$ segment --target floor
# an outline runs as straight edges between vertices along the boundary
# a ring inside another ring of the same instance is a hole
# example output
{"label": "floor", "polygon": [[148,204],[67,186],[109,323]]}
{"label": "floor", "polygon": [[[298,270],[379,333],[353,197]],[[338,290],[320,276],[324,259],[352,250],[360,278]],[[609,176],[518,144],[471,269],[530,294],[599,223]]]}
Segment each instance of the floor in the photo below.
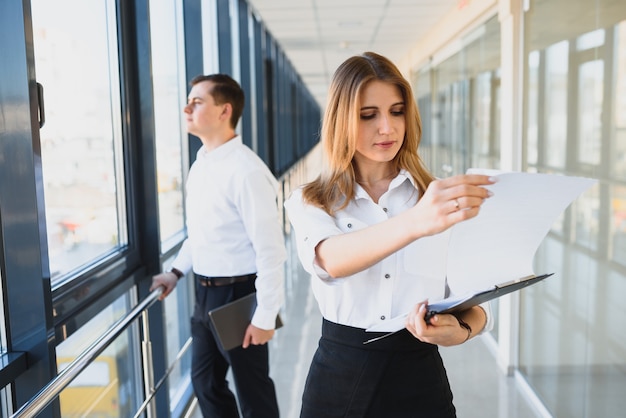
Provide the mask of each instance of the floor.
{"label": "floor", "polygon": [[[315,300],[309,289],[309,278],[303,271],[295,258],[295,252],[291,250],[292,256],[288,263],[291,272],[287,275],[285,308],[281,314],[285,324],[270,343],[271,373],[276,385],[282,418],[295,418],[299,416],[300,400],[309,364],[320,335],[321,319]],[[516,383],[513,377],[506,377],[499,372],[494,359],[483,337],[478,337],[461,346],[440,349],[449,377],[459,418],[529,418],[542,417],[541,413],[533,409]],[[203,418],[197,410],[190,418]]]}

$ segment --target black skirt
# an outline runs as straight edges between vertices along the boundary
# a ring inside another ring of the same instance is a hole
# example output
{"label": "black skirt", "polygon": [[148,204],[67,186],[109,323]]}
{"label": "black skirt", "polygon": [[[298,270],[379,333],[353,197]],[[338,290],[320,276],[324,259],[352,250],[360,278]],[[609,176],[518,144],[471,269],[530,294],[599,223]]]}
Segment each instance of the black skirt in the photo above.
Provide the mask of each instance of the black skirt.
{"label": "black skirt", "polygon": [[419,341],[405,329],[393,335],[368,344],[362,342],[383,334],[371,334],[362,329],[337,324],[324,320],[322,326],[322,336],[312,362],[304,389],[301,418],[365,418],[423,418],[455,418],[456,414],[448,379],[437,346]]}

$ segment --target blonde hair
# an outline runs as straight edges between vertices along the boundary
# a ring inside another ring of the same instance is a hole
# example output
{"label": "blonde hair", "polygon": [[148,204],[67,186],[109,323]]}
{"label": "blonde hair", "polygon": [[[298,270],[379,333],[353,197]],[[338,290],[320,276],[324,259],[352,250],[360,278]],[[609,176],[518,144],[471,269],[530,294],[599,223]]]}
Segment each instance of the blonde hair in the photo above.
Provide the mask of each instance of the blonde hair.
{"label": "blonde hair", "polygon": [[353,159],[356,149],[357,132],[360,113],[360,96],[365,86],[374,79],[396,85],[402,94],[404,102],[406,132],[402,146],[392,162],[396,170],[405,169],[413,176],[421,195],[433,179],[418,155],[417,151],[421,137],[421,121],[410,85],[395,65],[387,58],[372,52],[366,52],[361,55],[349,58],[338,67],[332,79],[322,124],[321,139],[325,156],[325,164],[318,178],[304,186],[303,191],[304,201],[324,209],[328,213],[332,215],[338,210],[344,209],[354,197],[355,175]]}

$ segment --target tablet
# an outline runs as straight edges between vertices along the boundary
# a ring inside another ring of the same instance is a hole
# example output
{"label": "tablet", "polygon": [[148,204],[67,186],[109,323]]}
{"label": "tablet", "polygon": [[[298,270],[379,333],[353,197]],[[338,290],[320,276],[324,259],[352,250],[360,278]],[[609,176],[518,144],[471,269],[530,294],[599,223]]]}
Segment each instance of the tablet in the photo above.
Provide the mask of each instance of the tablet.
{"label": "tablet", "polygon": [[[208,312],[209,317],[216,332],[217,337],[224,350],[230,350],[242,345],[246,330],[251,321],[253,315],[257,305],[256,298],[256,293],[252,293]],[[279,314],[276,319],[276,324],[275,329],[280,328],[283,324]]]}

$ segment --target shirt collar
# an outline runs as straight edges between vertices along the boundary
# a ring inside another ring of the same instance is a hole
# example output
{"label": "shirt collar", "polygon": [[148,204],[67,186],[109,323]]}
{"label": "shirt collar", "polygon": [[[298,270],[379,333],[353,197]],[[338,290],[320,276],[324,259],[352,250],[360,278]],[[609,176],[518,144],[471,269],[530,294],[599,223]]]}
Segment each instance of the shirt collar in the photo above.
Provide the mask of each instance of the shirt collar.
{"label": "shirt collar", "polygon": [[[413,176],[410,175],[407,170],[401,169],[398,175],[391,181],[389,186],[389,190],[399,187],[401,185],[408,179],[413,186],[413,187],[417,189]],[[355,199],[360,199],[362,198],[371,200],[371,197],[369,195],[361,185],[355,182],[356,187],[355,192]]]}
{"label": "shirt collar", "polygon": [[197,158],[209,159],[212,160],[221,159],[229,153],[234,149],[243,143],[240,134],[231,139],[214,149],[208,152],[204,146],[203,146],[198,150],[197,154]]}

